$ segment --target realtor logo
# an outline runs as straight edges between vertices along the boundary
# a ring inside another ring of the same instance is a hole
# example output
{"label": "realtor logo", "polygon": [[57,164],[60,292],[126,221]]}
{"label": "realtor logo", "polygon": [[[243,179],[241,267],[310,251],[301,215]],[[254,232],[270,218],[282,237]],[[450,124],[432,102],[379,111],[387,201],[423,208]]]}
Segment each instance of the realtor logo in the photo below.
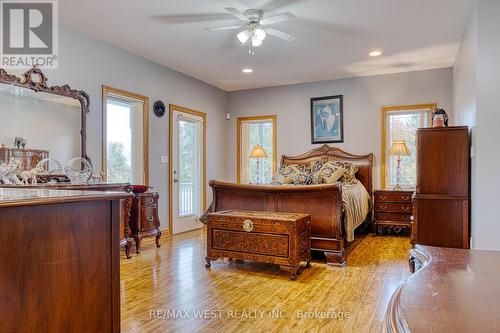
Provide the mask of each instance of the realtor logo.
{"label": "realtor logo", "polygon": [[7,68],[21,69],[30,68],[36,65],[42,68],[48,68],[52,69],[57,68],[58,63],[57,59],[58,47],[58,19],[57,2],[53,0],[37,1],[2,1],[1,4],[1,55],[1,63],[0,67]]}

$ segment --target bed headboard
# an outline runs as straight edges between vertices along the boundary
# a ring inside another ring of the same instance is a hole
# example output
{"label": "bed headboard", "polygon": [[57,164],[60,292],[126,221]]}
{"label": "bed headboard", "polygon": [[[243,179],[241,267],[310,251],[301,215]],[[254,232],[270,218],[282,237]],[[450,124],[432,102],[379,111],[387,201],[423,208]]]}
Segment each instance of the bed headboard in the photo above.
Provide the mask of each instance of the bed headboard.
{"label": "bed headboard", "polygon": [[356,173],[356,177],[366,188],[370,195],[372,195],[373,185],[373,155],[372,153],[365,155],[357,155],[346,152],[338,148],[324,144],[323,146],[311,150],[301,155],[293,156],[282,155],[281,160],[281,165],[298,164],[307,164],[315,160],[342,161],[346,161],[354,163],[359,167],[359,171]]}

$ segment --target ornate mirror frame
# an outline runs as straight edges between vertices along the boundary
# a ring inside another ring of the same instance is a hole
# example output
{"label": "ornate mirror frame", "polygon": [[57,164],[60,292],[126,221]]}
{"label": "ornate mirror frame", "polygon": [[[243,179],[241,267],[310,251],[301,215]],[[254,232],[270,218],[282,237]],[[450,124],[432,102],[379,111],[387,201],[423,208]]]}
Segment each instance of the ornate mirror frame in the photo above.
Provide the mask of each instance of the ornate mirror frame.
{"label": "ornate mirror frame", "polygon": [[87,155],[86,146],[86,116],[89,111],[90,101],[89,95],[85,91],[72,89],[69,85],[57,86],[48,86],[47,83],[48,79],[37,66],[35,66],[24,73],[19,77],[9,73],[2,68],[0,68],[0,83],[17,86],[20,87],[30,89],[36,92],[43,92],[72,98],[78,100],[81,106],[81,128],[80,132],[81,138],[81,157],[91,161]]}

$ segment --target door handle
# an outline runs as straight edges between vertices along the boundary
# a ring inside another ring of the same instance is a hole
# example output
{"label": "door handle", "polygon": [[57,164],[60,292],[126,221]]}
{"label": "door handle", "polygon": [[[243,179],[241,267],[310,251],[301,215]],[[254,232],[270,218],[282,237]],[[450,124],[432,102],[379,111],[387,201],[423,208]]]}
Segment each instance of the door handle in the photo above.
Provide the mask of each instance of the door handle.
{"label": "door handle", "polygon": [[173,179],[174,184],[175,183],[178,183],[178,179]]}

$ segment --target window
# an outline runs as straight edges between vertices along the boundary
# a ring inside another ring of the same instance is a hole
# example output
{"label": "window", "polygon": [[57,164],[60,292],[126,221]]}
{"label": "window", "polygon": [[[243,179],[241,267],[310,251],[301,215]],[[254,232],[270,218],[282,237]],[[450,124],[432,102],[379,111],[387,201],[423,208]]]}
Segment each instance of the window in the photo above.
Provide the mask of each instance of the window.
{"label": "window", "polygon": [[103,86],[103,169],[106,181],[117,183],[146,184],[148,183],[148,98],[143,96],[127,92],[109,87]]}
{"label": "window", "polygon": [[[276,170],[276,115],[268,116],[244,117],[237,118],[237,179],[239,183],[271,183],[274,174]],[[250,156],[256,145],[262,147],[267,157],[250,158]]]}
{"label": "window", "polygon": [[430,123],[432,111],[436,108],[436,104],[423,104],[421,105],[415,105],[388,107],[382,109],[382,155],[381,178],[382,188],[393,187],[396,182],[396,171],[397,157],[388,154],[393,142],[397,140],[404,140],[410,151],[411,156],[401,156],[401,173],[400,178],[401,186],[409,188],[415,187],[416,183],[416,129],[424,127],[428,127]]}

